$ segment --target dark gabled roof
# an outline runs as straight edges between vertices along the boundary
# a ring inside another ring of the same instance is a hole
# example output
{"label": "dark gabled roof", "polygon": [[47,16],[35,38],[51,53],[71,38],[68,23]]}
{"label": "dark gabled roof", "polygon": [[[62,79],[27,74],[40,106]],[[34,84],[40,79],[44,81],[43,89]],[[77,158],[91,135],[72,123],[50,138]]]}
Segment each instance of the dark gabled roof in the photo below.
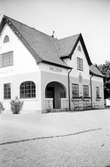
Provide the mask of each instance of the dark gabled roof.
{"label": "dark gabled roof", "polygon": [[5,16],[4,16],[1,23],[0,28],[0,32],[1,32],[5,24],[7,23],[20,39],[28,49],[34,57],[36,59],[37,63],[44,62],[48,63],[48,62],[53,64],[59,66],[66,68],[71,68],[67,66],[59,57],[56,46],[55,45],[55,39],[50,36],[35,29],[24,24],[9,17]]}
{"label": "dark gabled roof", "polygon": [[92,65],[90,67],[90,74],[101,77],[105,78],[104,77],[104,76],[99,70],[96,66]]}
{"label": "dark gabled roof", "polygon": [[60,54],[60,57],[64,58],[68,56],[69,56],[73,49],[73,46],[74,48],[76,44],[80,34],[76,34],[78,35],[75,35],[63,38],[64,39],[59,39],[58,42],[58,47],[59,45],[58,50]]}
{"label": "dark gabled roof", "polygon": [[88,63],[90,67],[90,74],[101,77],[104,77],[102,73],[94,66],[93,66],[86,48],[83,38],[81,34],[79,34],[61,39],[59,40],[48,35],[35,29],[24,24],[9,17],[5,16],[4,16],[1,22],[0,27],[0,34],[5,24],[8,24],[14,32],[27,48],[31,53],[35,59],[37,63],[43,62],[54,65],[69,69],[72,67],[68,67],[63,60],[63,59],[67,58],[71,58],[72,55],[76,47],[78,42],[80,41],[84,50]]}
{"label": "dark gabled roof", "polygon": [[71,58],[79,41],[81,42],[83,49],[85,53],[85,55],[87,59],[89,65],[92,65],[92,63],[89,56],[88,52],[86,48],[85,43],[81,34],[78,34],[76,35],[64,38],[59,40],[59,49],[60,57],[63,59],[67,58]]}

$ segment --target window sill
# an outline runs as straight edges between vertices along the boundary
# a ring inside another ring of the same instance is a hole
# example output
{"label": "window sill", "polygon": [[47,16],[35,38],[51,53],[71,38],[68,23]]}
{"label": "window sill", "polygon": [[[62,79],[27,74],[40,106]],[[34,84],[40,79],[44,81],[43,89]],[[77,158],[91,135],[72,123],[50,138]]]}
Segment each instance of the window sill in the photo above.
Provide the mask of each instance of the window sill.
{"label": "window sill", "polygon": [[98,97],[97,96],[96,101],[100,101],[101,99],[101,97]]}
{"label": "window sill", "polygon": [[85,97],[82,98],[86,99],[90,99],[92,97],[87,97],[89,96]]}
{"label": "window sill", "polygon": [[72,99],[80,99],[82,97],[72,97]]}
{"label": "window sill", "polygon": [[39,99],[36,97],[32,97],[34,98],[20,98],[20,100],[25,101],[35,101]]}
{"label": "window sill", "polygon": [[10,98],[4,98],[5,102],[7,100],[8,101],[12,99]]}
{"label": "window sill", "polygon": [[77,69],[78,71],[82,71],[83,73],[83,69]]}

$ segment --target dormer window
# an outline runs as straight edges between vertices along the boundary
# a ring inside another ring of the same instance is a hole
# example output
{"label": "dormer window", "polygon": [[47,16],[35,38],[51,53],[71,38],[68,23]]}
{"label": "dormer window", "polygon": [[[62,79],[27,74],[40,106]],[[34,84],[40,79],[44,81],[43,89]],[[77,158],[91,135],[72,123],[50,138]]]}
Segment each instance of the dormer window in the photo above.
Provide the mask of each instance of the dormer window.
{"label": "dormer window", "polygon": [[9,42],[9,36],[7,34],[4,38],[3,43],[5,43]]}

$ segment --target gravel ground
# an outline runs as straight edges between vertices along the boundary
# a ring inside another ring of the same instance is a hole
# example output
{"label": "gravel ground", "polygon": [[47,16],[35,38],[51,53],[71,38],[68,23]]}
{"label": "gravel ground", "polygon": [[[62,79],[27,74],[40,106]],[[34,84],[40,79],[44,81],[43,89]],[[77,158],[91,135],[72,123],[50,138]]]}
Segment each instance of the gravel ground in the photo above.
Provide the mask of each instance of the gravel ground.
{"label": "gravel ground", "polygon": [[61,167],[106,167],[110,165],[110,114],[109,110],[101,110],[97,111],[93,111],[76,113],[61,113],[45,114],[36,120],[35,116],[24,115],[18,116],[13,117],[13,115],[9,116],[2,115],[0,123],[0,167]]}

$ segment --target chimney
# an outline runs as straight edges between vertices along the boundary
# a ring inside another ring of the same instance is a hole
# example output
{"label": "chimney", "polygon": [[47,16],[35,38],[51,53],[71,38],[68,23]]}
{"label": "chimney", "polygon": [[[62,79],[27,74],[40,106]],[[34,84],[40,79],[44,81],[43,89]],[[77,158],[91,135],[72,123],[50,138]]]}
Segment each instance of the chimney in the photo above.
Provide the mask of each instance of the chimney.
{"label": "chimney", "polygon": [[54,38],[55,31],[53,29],[52,34],[52,38]]}

